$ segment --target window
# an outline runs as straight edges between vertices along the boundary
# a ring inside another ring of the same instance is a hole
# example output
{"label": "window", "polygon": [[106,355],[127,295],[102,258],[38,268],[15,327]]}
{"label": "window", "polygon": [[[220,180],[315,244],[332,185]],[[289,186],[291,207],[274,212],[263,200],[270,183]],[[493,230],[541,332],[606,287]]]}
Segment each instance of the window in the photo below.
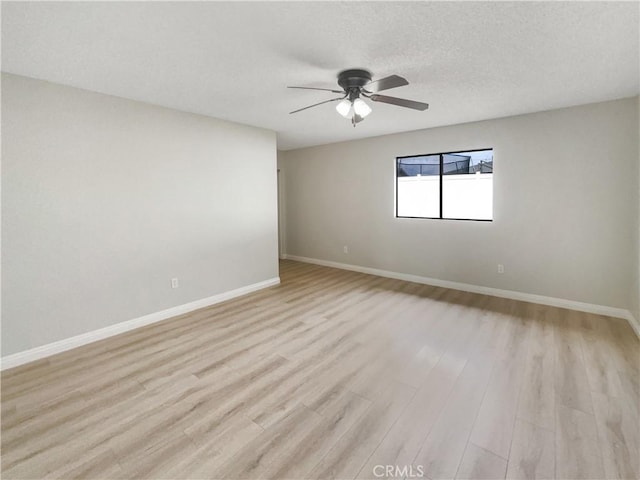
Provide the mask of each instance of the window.
{"label": "window", "polygon": [[474,220],[492,221],[493,217],[493,149],[420,155],[397,158],[396,173],[396,217]]}

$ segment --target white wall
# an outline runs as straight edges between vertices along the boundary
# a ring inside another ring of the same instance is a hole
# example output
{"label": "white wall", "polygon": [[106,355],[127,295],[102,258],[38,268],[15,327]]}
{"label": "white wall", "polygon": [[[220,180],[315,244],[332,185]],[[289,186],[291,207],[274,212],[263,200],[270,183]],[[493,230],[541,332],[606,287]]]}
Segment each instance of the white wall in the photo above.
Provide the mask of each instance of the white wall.
{"label": "white wall", "polygon": [[[7,355],[272,278],[278,276],[277,245],[276,133],[31,79],[2,74],[2,355]],[[180,288],[170,289],[170,278],[178,277]]]}
{"label": "white wall", "polygon": [[[440,279],[626,309],[631,309],[634,295],[630,287],[637,260],[638,134],[637,98],[633,98],[488,121],[444,127],[290,151],[281,153],[281,168],[286,170],[287,220],[287,254],[314,258]],[[494,222],[483,222],[394,218],[394,168],[396,156],[477,149],[494,147]],[[505,274],[497,274],[497,263],[505,264]],[[343,254],[343,245],[349,245],[349,254]]]}
{"label": "white wall", "polygon": [[[632,258],[636,258],[634,272],[632,280],[630,284],[631,288],[631,312],[634,317],[638,329],[640,329],[640,135],[638,135],[638,141],[636,149],[635,175],[638,180],[638,187],[635,192],[635,203],[636,207],[635,218],[635,222],[634,239],[634,251]],[[638,116],[640,116],[640,96],[637,97],[636,122],[638,122]]]}

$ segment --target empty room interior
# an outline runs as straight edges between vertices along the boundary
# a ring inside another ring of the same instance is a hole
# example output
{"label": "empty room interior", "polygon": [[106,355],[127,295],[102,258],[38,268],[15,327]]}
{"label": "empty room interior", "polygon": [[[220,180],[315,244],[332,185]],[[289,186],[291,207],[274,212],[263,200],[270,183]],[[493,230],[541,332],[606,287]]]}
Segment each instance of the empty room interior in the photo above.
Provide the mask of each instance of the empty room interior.
{"label": "empty room interior", "polygon": [[1,2],[1,477],[7,479],[402,479],[639,479],[640,468],[640,2],[86,2]]}

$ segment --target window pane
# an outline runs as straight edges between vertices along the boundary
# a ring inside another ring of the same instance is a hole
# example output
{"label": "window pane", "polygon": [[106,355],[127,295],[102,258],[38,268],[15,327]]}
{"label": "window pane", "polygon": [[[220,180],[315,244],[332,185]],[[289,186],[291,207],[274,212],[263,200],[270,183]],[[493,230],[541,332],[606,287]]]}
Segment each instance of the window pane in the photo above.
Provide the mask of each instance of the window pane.
{"label": "window pane", "polygon": [[467,154],[458,154],[443,154],[443,175],[448,175],[467,174],[471,172],[469,170],[471,161],[471,156]]}
{"label": "window pane", "polygon": [[493,216],[493,150],[482,150],[443,155],[443,218],[458,219],[492,220]]}
{"label": "window pane", "polygon": [[399,158],[397,162],[397,216],[402,217],[440,217],[440,160],[439,155],[426,156]]}

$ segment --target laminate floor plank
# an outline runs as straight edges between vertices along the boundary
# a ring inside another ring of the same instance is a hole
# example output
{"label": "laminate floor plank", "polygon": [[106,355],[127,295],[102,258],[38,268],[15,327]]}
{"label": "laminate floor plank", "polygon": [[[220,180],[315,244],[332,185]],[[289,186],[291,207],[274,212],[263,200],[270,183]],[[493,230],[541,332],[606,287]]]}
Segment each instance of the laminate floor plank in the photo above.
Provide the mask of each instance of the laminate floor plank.
{"label": "laminate floor plank", "polygon": [[628,324],[622,320],[285,260],[280,263],[281,284],[2,372],[0,449],[2,478],[214,479],[218,480],[265,479],[376,478],[377,466],[397,468],[385,478],[404,478],[421,471],[427,479],[506,478],[522,479],[637,478],[640,423],[640,343]]}
{"label": "laminate floor plank", "polygon": [[517,419],[515,426],[508,462],[507,478],[515,480],[540,480],[554,478],[555,474],[555,436],[553,430],[549,430],[523,420]]}
{"label": "laminate floor plank", "polygon": [[535,318],[530,324],[530,337],[525,366],[522,374],[523,380],[516,417],[555,432],[555,359],[553,347],[554,343],[554,334],[553,323],[548,319],[547,307],[534,306]]}
{"label": "laminate floor plank", "polygon": [[372,404],[360,418],[339,440],[333,447],[315,467],[307,477],[313,479],[334,479],[355,478],[373,451],[379,444],[400,415],[415,393],[415,389],[407,385],[391,381],[381,383]]}
{"label": "laminate floor plank", "polygon": [[617,372],[619,367],[625,362],[625,358],[622,354],[616,357],[615,352],[611,347],[615,342],[613,334],[606,323],[602,321],[600,317],[593,315],[586,315],[584,320],[587,328],[581,329],[582,350],[587,376],[591,391],[613,396],[618,396],[621,389],[620,379]]}
{"label": "laminate floor plank", "polygon": [[289,456],[271,464],[262,478],[278,479],[289,478],[305,478],[310,475],[312,469],[316,466],[318,458],[324,457],[350,429],[360,421],[371,406],[372,402],[347,390],[343,391],[333,397],[331,402],[323,406],[324,408],[314,410],[322,416],[321,422],[307,434],[291,452]]}
{"label": "laminate floor plank", "polygon": [[599,444],[596,423],[594,416],[581,410],[571,408],[561,404],[557,404],[557,415],[555,443],[556,447],[556,478],[577,479],[592,479],[596,480],[605,478],[603,466],[601,448]]}
{"label": "laminate floor plank", "polygon": [[[443,353],[428,374],[413,399],[376,449],[360,472],[357,478],[370,478],[376,465],[396,465],[413,467],[416,472],[418,465],[414,465],[414,461],[428,434],[444,408],[451,392],[468,359],[468,345],[473,335],[477,335],[477,330],[472,328],[475,322],[470,322],[451,328],[451,325],[456,323],[453,316],[448,317],[443,310],[443,316],[439,316],[441,325],[449,325],[450,336],[447,341],[443,341]],[[485,332],[484,339],[498,333],[498,325],[494,324],[490,327],[496,330]],[[483,310],[478,309],[477,314],[482,317]]]}
{"label": "laminate floor plank", "polygon": [[596,422],[598,432],[606,478],[613,479],[629,479],[640,478],[640,424],[635,416],[619,398],[600,393],[593,392],[593,399]]}
{"label": "laminate floor plank", "polygon": [[[526,359],[530,329],[529,323],[520,315],[514,313],[514,321],[509,323],[505,340],[500,347],[487,389],[482,402],[470,439],[474,445],[505,459],[509,456],[513,430],[522,382]],[[522,313],[528,311],[528,305],[520,304]]]}
{"label": "laminate floor plank", "polygon": [[507,324],[502,322],[507,315],[507,311],[510,307],[508,301],[501,299],[496,303],[498,315],[495,311],[485,322],[475,321],[472,326],[472,344],[467,346],[471,351],[468,355],[468,359],[448,399],[446,404],[412,464],[423,466],[426,476],[431,479],[454,478],[464,454],[479,410],[483,400],[499,350],[496,346],[505,342],[509,335],[505,328],[495,329]]}
{"label": "laminate floor plank", "polygon": [[505,478],[507,466],[507,460],[470,442],[466,450],[455,478],[458,480],[497,480]]}
{"label": "laminate floor plank", "polygon": [[185,451],[169,465],[164,465],[148,472],[150,476],[157,478],[175,479],[198,478],[214,478],[215,471],[228,461],[240,450],[255,439],[264,433],[264,429],[242,415],[235,415],[214,429],[196,432],[185,432],[191,439],[195,446]]}
{"label": "laminate floor plank", "polygon": [[582,352],[582,335],[580,322],[582,314],[568,310],[564,310],[554,325],[554,342],[556,358],[555,363],[555,390],[557,401],[564,406],[582,411],[588,414],[593,414],[590,391],[590,387]]}
{"label": "laminate floor plank", "polygon": [[321,416],[304,406],[300,406],[281,422],[269,429],[262,435],[250,442],[216,471],[215,478],[253,479],[264,478],[270,466],[275,463],[282,464],[284,460],[291,457],[310,430],[311,431],[319,426],[322,420]]}

